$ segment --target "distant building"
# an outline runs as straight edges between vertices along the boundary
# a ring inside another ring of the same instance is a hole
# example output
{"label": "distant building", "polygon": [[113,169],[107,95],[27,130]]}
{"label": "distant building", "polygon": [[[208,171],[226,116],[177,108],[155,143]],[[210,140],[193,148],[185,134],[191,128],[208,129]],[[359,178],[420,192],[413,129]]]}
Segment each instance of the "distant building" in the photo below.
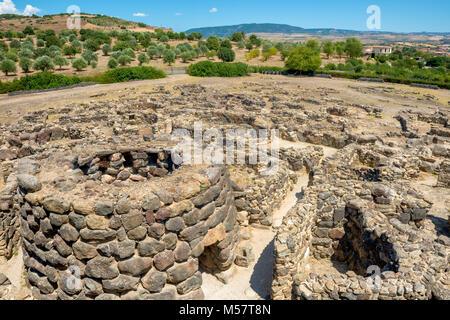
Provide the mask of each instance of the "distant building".
{"label": "distant building", "polygon": [[392,54],[393,50],[392,47],[388,46],[367,46],[363,48],[364,55],[372,56],[373,57],[381,55],[388,55]]}

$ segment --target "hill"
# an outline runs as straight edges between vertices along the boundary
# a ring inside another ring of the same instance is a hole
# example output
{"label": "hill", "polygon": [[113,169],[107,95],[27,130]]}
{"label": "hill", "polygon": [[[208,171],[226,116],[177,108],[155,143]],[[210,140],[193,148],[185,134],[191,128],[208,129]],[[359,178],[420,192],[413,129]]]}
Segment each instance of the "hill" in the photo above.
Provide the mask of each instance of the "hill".
{"label": "hill", "polygon": [[[58,32],[67,28],[67,19],[69,15],[65,13],[64,14],[37,16],[23,16],[11,14],[6,14],[0,15],[0,31],[7,31],[9,30],[17,32],[22,31],[28,25],[41,30],[45,30],[52,29]],[[125,29],[135,31],[152,31],[157,28],[146,24],[109,16],[93,14],[81,13],[81,26],[85,29],[120,30]],[[167,29],[161,28],[164,30],[169,30]]]}

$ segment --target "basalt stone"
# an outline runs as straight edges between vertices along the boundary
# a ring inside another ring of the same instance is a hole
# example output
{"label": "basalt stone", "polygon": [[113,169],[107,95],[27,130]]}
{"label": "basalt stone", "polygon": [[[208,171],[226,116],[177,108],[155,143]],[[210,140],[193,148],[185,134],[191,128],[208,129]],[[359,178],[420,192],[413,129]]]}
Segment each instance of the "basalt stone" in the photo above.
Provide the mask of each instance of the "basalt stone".
{"label": "basalt stone", "polygon": [[207,219],[206,224],[208,228],[213,228],[224,221],[227,215],[228,211],[227,205],[222,207],[218,208],[217,207],[214,213]]}
{"label": "basalt stone", "polygon": [[144,221],[144,217],[143,217],[142,213],[134,209],[131,213],[127,214],[121,216],[122,225],[123,225],[126,231],[128,231],[136,228],[142,225]]}
{"label": "basalt stone", "polygon": [[194,208],[192,207],[194,207],[192,202],[188,200],[184,200],[179,202],[171,204],[168,208],[171,214],[170,217],[175,217],[185,212],[188,212]]}
{"label": "basalt stone", "polygon": [[219,195],[221,191],[221,187],[219,186],[210,187],[207,191],[200,195],[196,197],[192,200],[193,204],[197,207],[200,207],[215,200]]}
{"label": "basalt stone", "polygon": [[18,182],[20,187],[29,193],[33,193],[38,191],[42,189],[42,185],[38,178],[32,175],[26,174],[20,174],[18,175],[17,176]]}
{"label": "basalt stone", "polygon": [[163,224],[157,223],[153,223],[148,229],[148,233],[151,237],[159,239],[165,234],[165,227]]}
{"label": "basalt stone", "polygon": [[335,225],[339,224],[339,223],[345,216],[345,207],[339,207],[334,210],[333,219],[333,221]]}
{"label": "basalt stone", "polygon": [[193,276],[178,284],[177,286],[177,290],[178,294],[183,295],[187,294],[191,292],[200,288],[202,284],[202,276],[200,272],[196,272]]}
{"label": "basalt stone", "polygon": [[198,261],[193,259],[190,260],[184,263],[177,264],[169,269],[167,270],[168,282],[170,283],[177,284],[187,279],[193,275],[198,271]]}
{"label": "basalt stone", "polygon": [[60,279],[58,283],[58,287],[61,289],[66,293],[70,295],[74,295],[80,293],[83,287],[82,284],[81,280],[76,281],[76,276],[68,273],[62,273]]}
{"label": "basalt stone", "polygon": [[125,198],[121,198],[117,203],[115,207],[116,209],[117,214],[125,214],[129,212],[130,210],[130,205],[127,199]]}
{"label": "basalt stone", "polygon": [[95,297],[101,295],[103,292],[103,288],[101,283],[97,281],[90,278],[85,278],[84,281],[84,291],[87,297]]}
{"label": "basalt stone", "polygon": [[102,216],[107,216],[113,213],[114,205],[111,201],[98,201],[95,203],[94,210],[95,214]]}
{"label": "basalt stone", "polygon": [[169,219],[166,223],[165,226],[168,231],[175,232],[181,231],[185,226],[183,218],[179,217]]}
{"label": "basalt stone", "polygon": [[209,228],[207,224],[203,221],[201,221],[201,222],[191,227],[186,228],[180,233],[180,237],[182,240],[191,241],[206,234]]}
{"label": "basalt stone", "polygon": [[97,250],[99,254],[106,257],[117,256],[118,254],[118,245],[116,242],[112,242],[110,243],[102,244],[97,247]]}
{"label": "basalt stone", "polygon": [[139,227],[133,229],[127,232],[127,235],[130,240],[135,240],[137,241],[142,240],[146,237],[147,233],[147,229],[143,226],[139,226]]}
{"label": "basalt stone", "polygon": [[198,223],[200,219],[200,211],[196,208],[194,208],[194,209],[187,213],[183,215],[183,217],[184,221],[187,226],[191,226],[194,225]]}
{"label": "basalt stone", "polygon": [[164,189],[160,189],[155,192],[155,194],[158,196],[159,200],[163,202],[165,206],[166,205],[169,205],[173,203],[173,199],[172,195],[166,190]]}
{"label": "basalt stone", "polygon": [[119,275],[117,278],[109,280],[102,280],[102,284],[104,292],[111,293],[119,293],[126,292],[132,290],[136,290],[139,282],[139,278],[135,278],[130,276],[124,275]]}
{"label": "basalt stone", "polygon": [[79,214],[84,215],[84,216],[94,214],[94,205],[92,202],[88,201],[81,200],[77,200],[72,202],[72,206],[74,211]]}
{"label": "basalt stone", "polygon": [[111,229],[118,230],[121,226],[121,220],[119,216],[114,216],[110,219],[109,224],[109,228]]}
{"label": "basalt stone", "polygon": [[52,225],[56,227],[60,227],[65,224],[69,222],[69,218],[68,215],[58,214],[52,212],[51,214],[50,212],[49,218]]}
{"label": "basalt stone", "polygon": [[68,262],[66,258],[62,257],[56,250],[53,249],[45,253],[45,261],[46,261],[53,266],[58,267],[66,267],[68,266]]}
{"label": "basalt stone", "polygon": [[147,257],[152,257],[156,255],[158,253],[164,251],[166,246],[164,242],[155,240],[155,239],[150,238],[150,239],[143,241],[145,242],[140,242],[138,245],[138,251],[140,256]]}
{"label": "basalt stone", "polygon": [[187,261],[191,254],[191,249],[188,243],[183,241],[184,242],[178,242],[178,243],[174,251],[175,261],[179,263],[186,261]]}
{"label": "basalt stone", "polygon": [[165,234],[162,238],[162,241],[165,243],[167,251],[168,250],[173,250],[176,246],[178,240],[178,236],[174,233],[167,233],[169,234]]}
{"label": "basalt stone", "polygon": [[161,292],[165,285],[166,284],[167,276],[166,272],[161,272],[153,268],[141,279],[143,287],[152,293],[156,293]]}
{"label": "basalt stone", "polygon": [[427,211],[426,209],[418,208],[414,208],[412,211],[411,216],[411,220],[415,221],[425,219],[427,215]]}
{"label": "basalt stone", "polygon": [[105,217],[96,215],[88,215],[85,220],[87,227],[92,230],[105,230],[107,229],[109,225],[109,221]]}
{"label": "basalt stone", "polygon": [[167,207],[162,207],[164,208],[161,208],[156,212],[155,217],[156,221],[161,222],[166,220],[171,217],[171,213]]}
{"label": "basalt stone", "polygon": [[151,193],[150,194],[146,196],[142,204],[142,209],[146,211],[155,211],[159,209],[161,207],[160,200],[155,194]]}
{"label": "basalt stone", "polygon": [[152,266],[152,261],[154,261],[150,258],[145,258],[135,257],[137,258],[132,258],[128,260],[118,262],[118,267],[121,273],[133,276],[137,276],[146,273]]}
{"label": "basalt stone", "polygon": [[73,226],[69,224],[65,224],[60,228],[59,233],[64,240],[68,242],[74,242],[78,239],[79,235],[78,231]]}
{"label": "basalt stone", "polygon": [[131,240],[124,240],[126,241],[122,241],[117,244],[117,256],[121,259],[125,259],[131,257],[134,253],[134,252],[136,245],[135,241]]}
{"label": "basalt stone", "polygon": [[41,232],[40,231],[36,233],[34,237],[34,242],[37,246],[44,247],[51,241],[49,238],[45,237],[45,235]]}
{"label": "basalt stone", "polygon": [[205,206],[200,210],[199,214],[199,218],[200,220],[204,220],[208,218],[209,218],[210,215],[214,213],[216,206],[214,202]]}
{"label": "basalt stone", "polygon": [[77,214],[72,212],[72,213],[69,214],[69,220],[72,225],[79,230],[80,230],[86,227],[86,223],[85,218],[83,215]]}
{"label": "basalt stone", "polygon": [[117,263],[115,262],[113,258],[101,257],[96,257],[93,259],[89,260],[86,266],[85,272],[88,277],[99,279],[114,279],[119,275],[119,271],[117,267]]}
{"label": "basalt stone", "polygon": [[47,215],[44,209],[40,207],[33,207],[32,210],[33,216],[37,219],[43,219],[47,217]]}
{"label": "basalt stone", "polygon": [[86,241],[99,242],[106,242],[112,240],[116,237],[116,232],[111,230],[96,230],[82,229],[80,232],[81,238]]}
{"label": "basalt stone", "polygon": [[56,235],[54,238],[54,243],[57,250],[59,254],[64,257],[67,257],[72,254],[72,249],[60,236]]}
{"label": "basalt stone", "polygon": [[96,247],[93,246],[89,244],[85,243],[81,241],[77,241],[73,246],[73,250],[75,255],[77,259],[82,260],[87,259],[91,259],[97,256],[97,252]]}
{"label": "basalt stone", "polygon": [[52,197],[48,197],[43,200],[43,207],[49,212],[55,213],[58,214],[63,214],[70,210],[70,205],[66,202],[65,201],[58,198]]}
{"label": "basalt stone", "polygon": [[175,261],[173,252],[168,250],[166,250],[157,254],[156,254],[153,261],[156,268],[160,271],[164,271],[174,264]]}

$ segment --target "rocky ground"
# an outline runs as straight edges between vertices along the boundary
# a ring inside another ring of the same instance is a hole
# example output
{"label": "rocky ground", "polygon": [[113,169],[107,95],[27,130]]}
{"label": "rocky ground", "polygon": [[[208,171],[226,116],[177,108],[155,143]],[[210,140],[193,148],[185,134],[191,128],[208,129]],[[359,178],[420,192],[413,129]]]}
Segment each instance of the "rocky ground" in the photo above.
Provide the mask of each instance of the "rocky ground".
{"label": "rocky ground", "polygon": [[[145,170],[134,162],[132,171],[102,166],[102,156],[97,160],[89,156],[114,145],[166,144],[173,129],[182,128],[192,132],[195,121],[202,121],[204,127],[231,128],[278,129],[281,138],[280,155],[283,164],[277,176],[262,178],[256,166],[230,166],[241,238],[233,265],[229,270],[203,270],[203,292],[206,299],[337,298],[358,297],[359,288],[340,296],[324,290],[327,280],[343,276],[354,282],[366,260],[385,267],[384,259],[370,253],[364,258],[360,247],[372,252],[358,228],[376,227],[401,243],[399,265],[420,273],[424,267],[408,254],[421,255],[423,261],[446,261],[447,268],[436,267],[439,285],[433,284],[434,292],[448,289],[448,265],[450,242],[448,234],[450,167],[449,91],[414,88],[403,85],[366,83],[348,80],[255,75],[238,79],[210,78],[201,79],[179,74],[166,79],[97,86],[39,94],[0,98],[0,206],[4,226],[14,226],[15,218],[10,212],[14,202],[14,190],[7,187],[16,180],[22,161],[37,161],[41,168],[36,174],[44,186],[41,192],[63,195],[69,192],[82,198],[98,194],[119,193],[126,190],[137,199],[151,183],[142,178],[166,177],[170,182],[171,170]],[[16,292],[21,299],[30,297],[25,288],[26,273],[16,271],[20,266],[20,235],[8,231],[8,237],[0,228],[1,249],[10,260],[0,267],[0,288],[16,287],[1,292]],[[87,176],[67,173],[74,163],[78,163]],[[435,244],[435,251],[428,251],[417,245],[419,240]],[[424,289],[416,284],[420,297],[432,297],[424,281]],[[323,227],[339,213],[342,206],[342,216],[336,224]],[[189,176],[189,168],[182,167],[182,174]],[[10,272],[8,265],[14,265],[15,275]],[[356,214],[354,225],[347,223]],[[381,239],[378,246],[386,246]]]}

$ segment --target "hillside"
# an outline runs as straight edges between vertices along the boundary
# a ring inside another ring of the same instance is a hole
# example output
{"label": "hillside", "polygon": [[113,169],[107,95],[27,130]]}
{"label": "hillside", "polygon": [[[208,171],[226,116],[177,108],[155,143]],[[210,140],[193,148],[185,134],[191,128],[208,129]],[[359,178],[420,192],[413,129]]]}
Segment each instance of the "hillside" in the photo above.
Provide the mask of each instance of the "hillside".
{"label": "hillside", "polygon": [[366,42],[380,41],[384,42],[407,41],[448,41],[449,33],[432,33],[428,32],[414,33],[375,32],[371,31],[360,31],[329,28],[317,28],[309,29],[283,24],[262,23],[262,24],[253,23],[251,24],[244,24],[227,26],[207,27],[188,29],[186,33],[198,32],[202,34],[204,38],[212,36],[226,37],[231,35],[235,32],[239,32],[243,31],[247,34],[256,34],[261,37],[274,40],[295,41],[301,41],[312,37],[324,40],[324,39],[339,40],[346,37],[357,37]]}
{"label": "hillside", "polygon": [[[41,30],[45,30],[52,29],[56,31],[67,29],[67,19],[69,14],[48,15],[40,17],[41,16],[24,16],[9,14],[0,15],[0,31],[7,31],[9,30],[17,32],[22,31],[28,25]],[[102,15],[81,13],[81,22],[82,28],[87,29],[118,30],[125,29],[135,31],[152,31],[157,28],[142,23],[130,21],[119,18]]]}

